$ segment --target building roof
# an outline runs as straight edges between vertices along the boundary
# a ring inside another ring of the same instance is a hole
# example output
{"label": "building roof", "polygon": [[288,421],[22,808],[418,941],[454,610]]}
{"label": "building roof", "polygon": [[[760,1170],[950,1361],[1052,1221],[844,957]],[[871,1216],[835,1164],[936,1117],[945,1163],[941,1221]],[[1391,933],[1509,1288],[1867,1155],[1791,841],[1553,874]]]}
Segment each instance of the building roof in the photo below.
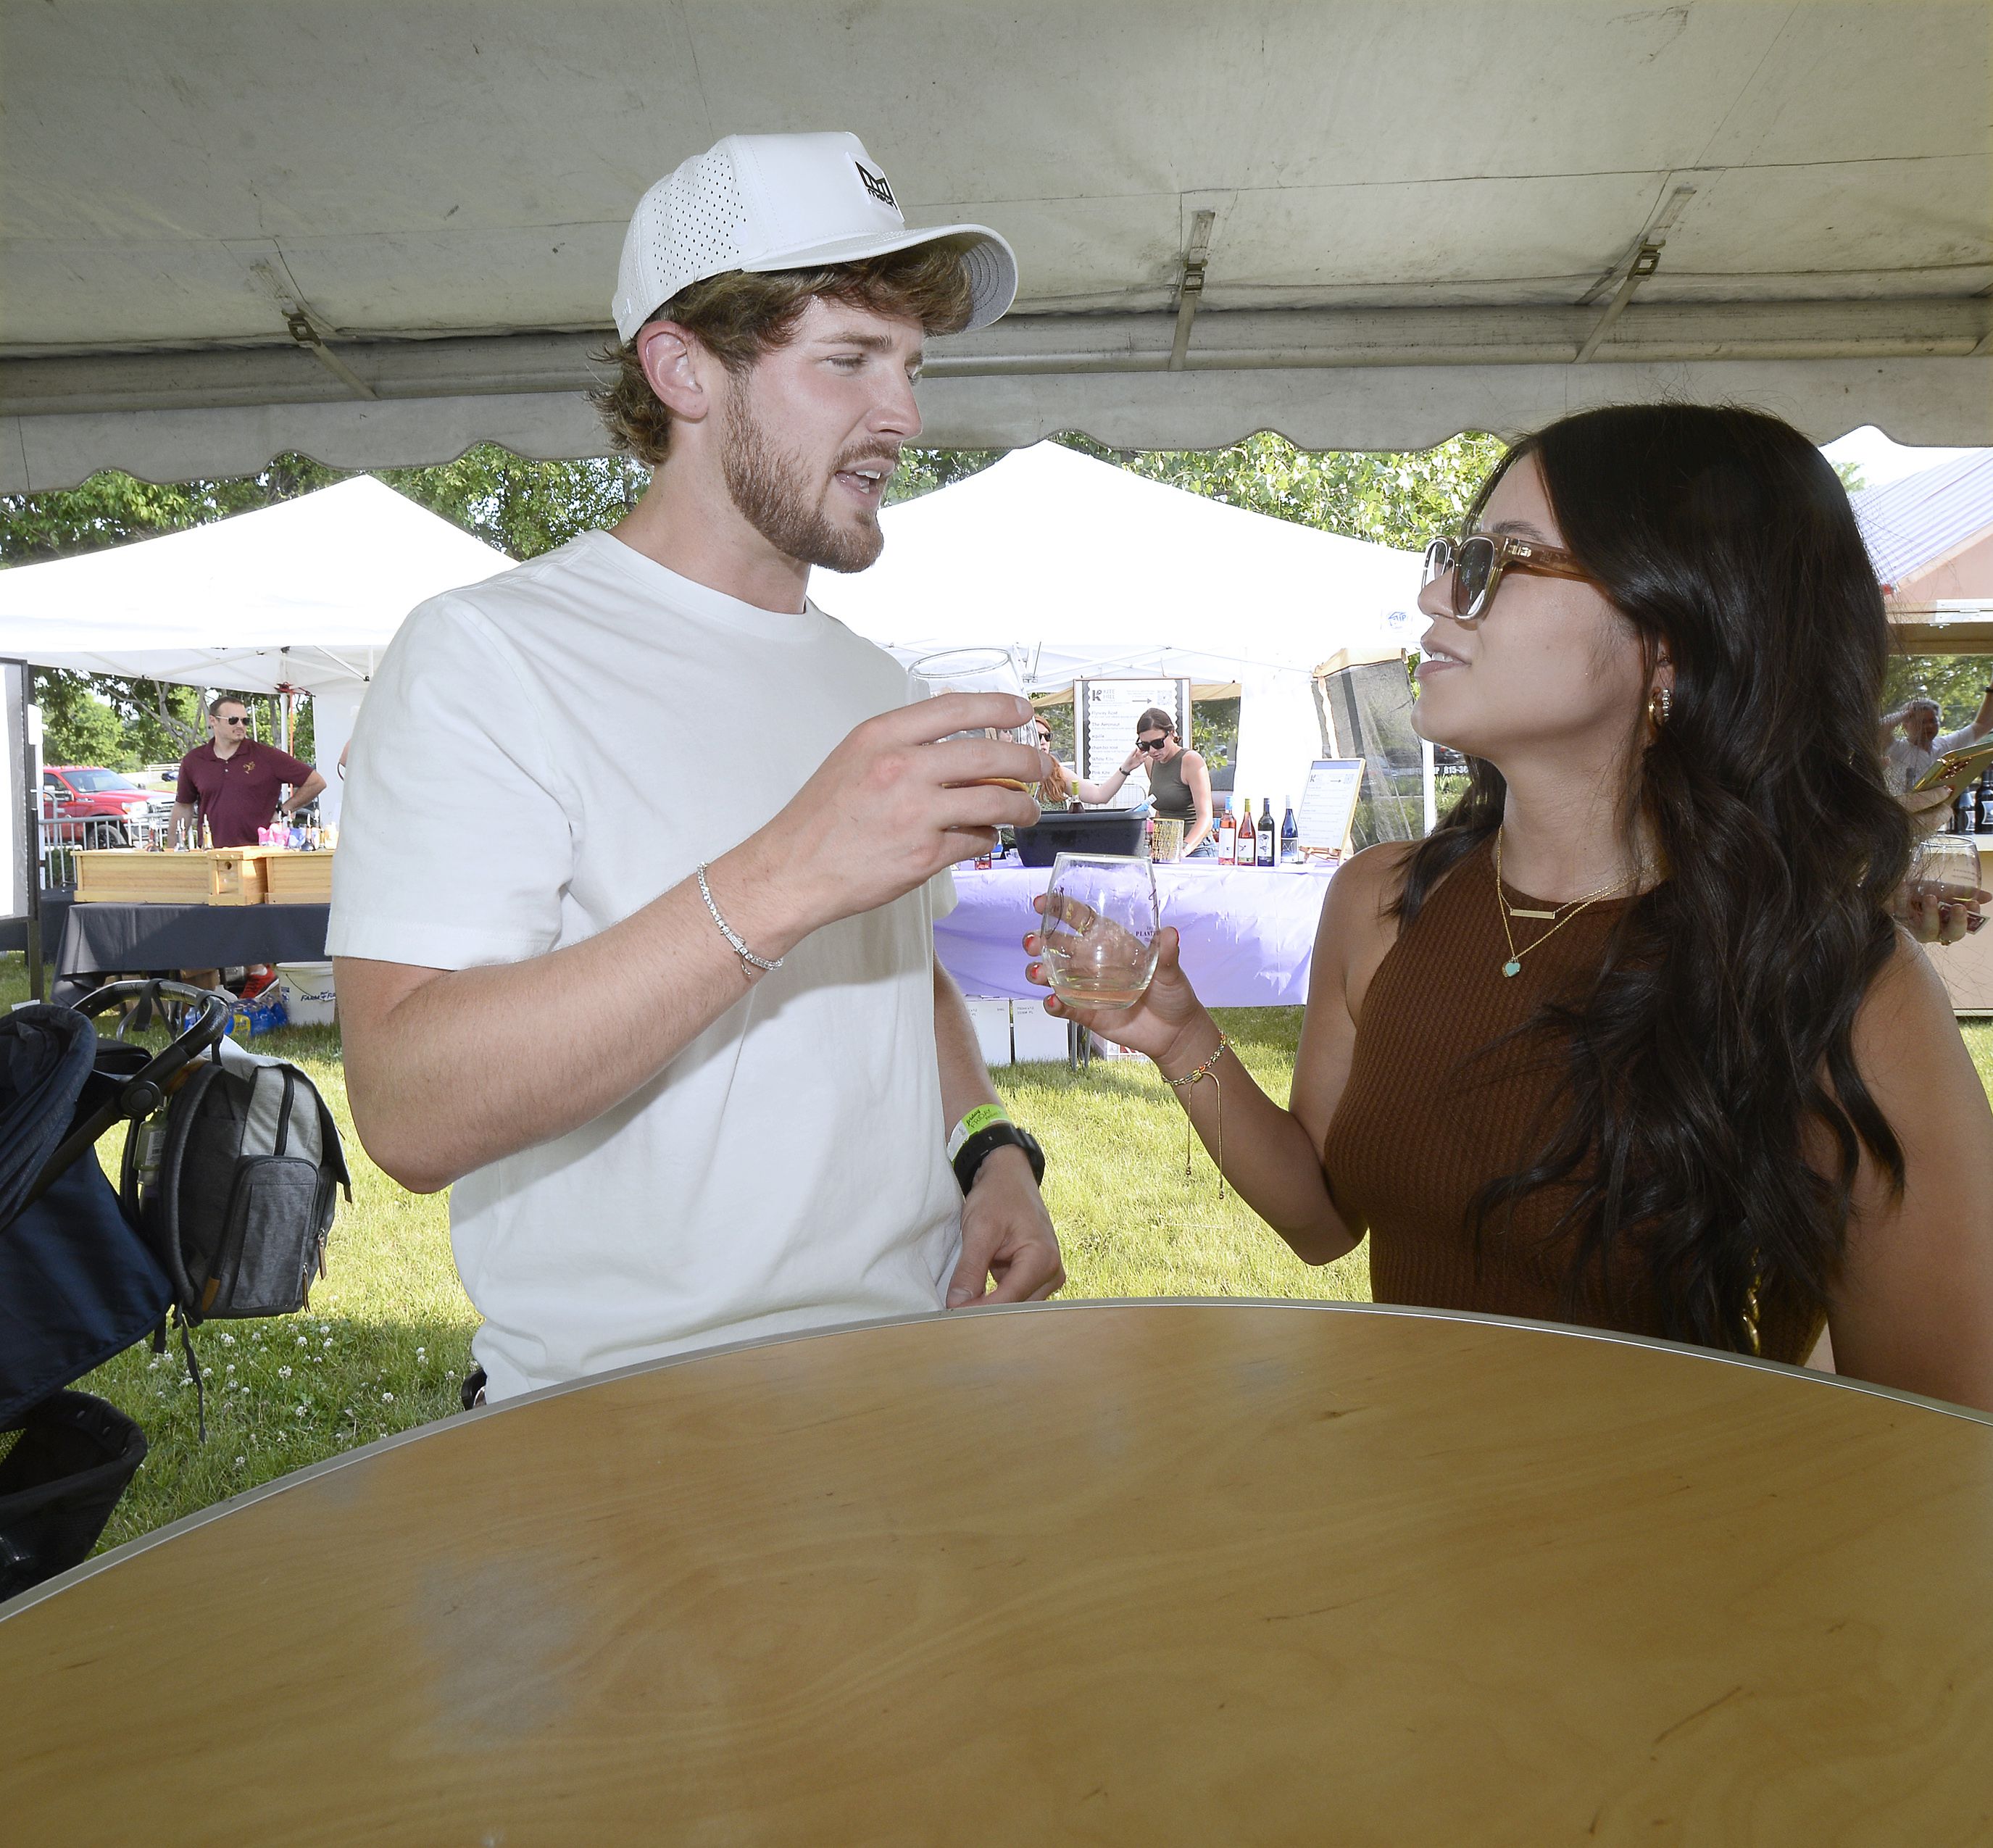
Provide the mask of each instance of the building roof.
{"label": "building roof", "polygon": [[1993,449],[1947,461],[1885,485],[1857,492],[1851,500],[1879,581],[1886,587],[1899,583],[1981,533],[1993,530]]}

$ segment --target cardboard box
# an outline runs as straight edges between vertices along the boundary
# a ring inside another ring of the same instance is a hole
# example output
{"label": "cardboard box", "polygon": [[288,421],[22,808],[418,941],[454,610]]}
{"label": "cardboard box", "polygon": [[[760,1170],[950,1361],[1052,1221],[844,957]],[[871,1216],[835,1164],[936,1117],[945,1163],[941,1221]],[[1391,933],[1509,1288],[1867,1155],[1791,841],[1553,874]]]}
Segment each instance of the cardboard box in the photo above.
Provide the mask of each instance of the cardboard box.
{"label": "cardboard box", "polygon": [[77,854],[78,903],[244,905],[265,902],[264,865],[275,849],[255,846],[172,852],[157,852],[127,849],[82,851]]}
{"label": "cardboard box", "polygon": [[1013,1005],[1013,1041],[1017,1062],[1067,1061],[1069,1052],[1068,1023],[1046,1013],[1041,1000],[1016,1002]]}
{"label": "cardboard box", "polygon": [[1012,1062],[1011,1016],[1010,1003],[1003,999],[966,997],[966,1004],[977,1036],[979,1047],[986,1064],[996,1067],[1008,1067]]}

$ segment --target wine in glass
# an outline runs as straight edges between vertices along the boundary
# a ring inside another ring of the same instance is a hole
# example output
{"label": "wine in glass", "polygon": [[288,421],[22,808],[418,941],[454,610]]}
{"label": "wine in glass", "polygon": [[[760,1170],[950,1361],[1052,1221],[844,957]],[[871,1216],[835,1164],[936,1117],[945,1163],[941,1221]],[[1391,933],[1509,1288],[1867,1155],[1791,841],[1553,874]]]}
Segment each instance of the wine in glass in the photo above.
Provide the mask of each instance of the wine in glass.
{"label": "wine in glass", "polygon": [[1916,843],[1906,882],[1907,917],[1913,934],[1923,941],[1941,941],[1949,907],[1970,906],[1981,887],[1978,844],[1969,838],[1935,833]]}
{"label": "wine in glass", "polygon": [[[933,695],[955,692],[996,692],[1024,697],[1022,680],[1008,651],[997,647],[948,651],[925,656],[914,661],[910,673]],[[952,738],[993,738],[1036,748],[1035,728],[1028,719],[1020,726],[949,733]],[[1038,797],[1039,784],[1004,777],[979,780]]]}
{"label": "wine in glass", "polygon": [[1155,941],[1160,925],[1159,906],[1150,863],[1144,857],[1061,853],[1055,861],[1040,933],[1041,952],[1052,988],[1062,1001],[1077,1007],[1109,1011],[1132,1006],[1143,996],[1153,976],[1159,954]]}

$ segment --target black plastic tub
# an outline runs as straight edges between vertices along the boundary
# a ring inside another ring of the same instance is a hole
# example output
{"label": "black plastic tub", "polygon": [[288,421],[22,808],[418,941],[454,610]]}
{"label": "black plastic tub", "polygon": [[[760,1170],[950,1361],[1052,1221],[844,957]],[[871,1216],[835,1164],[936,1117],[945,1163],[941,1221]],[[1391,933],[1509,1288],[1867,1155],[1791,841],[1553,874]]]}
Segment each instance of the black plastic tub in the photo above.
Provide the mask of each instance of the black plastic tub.
{"label": "black plastic tub", "polygon": [[1124,811],[1098,810],[1077,813],[1047,811],[1036,826],[1015,830],[1014,839],[1024,865],[1048,868],[1059,852],[1134,856],[1141,852],[1146,818]]}

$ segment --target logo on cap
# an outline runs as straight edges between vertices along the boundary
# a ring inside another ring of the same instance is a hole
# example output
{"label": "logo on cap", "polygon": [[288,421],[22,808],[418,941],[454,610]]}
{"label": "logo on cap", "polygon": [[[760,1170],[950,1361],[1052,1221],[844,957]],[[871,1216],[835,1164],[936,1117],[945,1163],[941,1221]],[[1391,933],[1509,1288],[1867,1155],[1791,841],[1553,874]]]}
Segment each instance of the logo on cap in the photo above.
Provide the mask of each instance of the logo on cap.
{"label": "logo on cap", "polygon": [[862,164],[854,160],[853,164],[867,192],[886,207],[897,210],[897,203],[889,184],[884,175],[870,172]]}

